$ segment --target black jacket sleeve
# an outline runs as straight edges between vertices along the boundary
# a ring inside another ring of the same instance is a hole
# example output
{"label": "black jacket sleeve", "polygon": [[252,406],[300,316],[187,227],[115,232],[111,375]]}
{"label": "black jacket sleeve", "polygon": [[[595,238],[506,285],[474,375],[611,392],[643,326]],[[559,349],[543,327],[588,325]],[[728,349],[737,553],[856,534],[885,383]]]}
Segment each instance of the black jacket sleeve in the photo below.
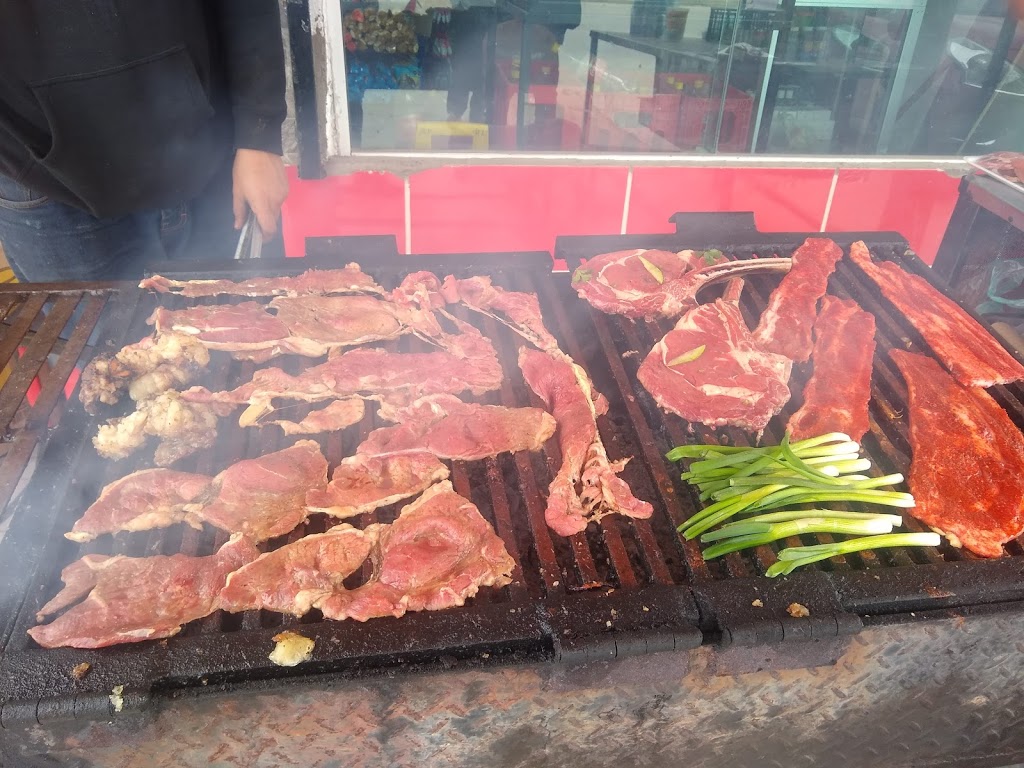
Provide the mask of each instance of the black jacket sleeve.
{"label": "black jacket sleeve", "polygon": [[281,126],[286,114],[284,62],[279,4],[277,0],[214,0],[219,18],[222,52],[227,73],[227,82],[234,123],[235,147],[261,150],[278,154],[282,153]]}

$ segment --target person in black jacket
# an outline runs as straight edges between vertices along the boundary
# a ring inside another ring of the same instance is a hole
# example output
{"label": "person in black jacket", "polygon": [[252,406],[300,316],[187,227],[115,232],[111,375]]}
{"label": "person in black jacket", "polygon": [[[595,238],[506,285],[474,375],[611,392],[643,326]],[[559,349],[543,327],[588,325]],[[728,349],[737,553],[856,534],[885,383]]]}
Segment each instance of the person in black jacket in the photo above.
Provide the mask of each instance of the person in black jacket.
{"label": "person in black jacket", "polygon": [[0,244],[20,281],[125,278],[139,276],[146,262],[188,255],[209,258],[231,254],[238,229],[250,208],[266,236],[273,234],[288,187],[282,160],[281,124],[285,115],[283,55],[278,0],[22,0],[0,3]]}

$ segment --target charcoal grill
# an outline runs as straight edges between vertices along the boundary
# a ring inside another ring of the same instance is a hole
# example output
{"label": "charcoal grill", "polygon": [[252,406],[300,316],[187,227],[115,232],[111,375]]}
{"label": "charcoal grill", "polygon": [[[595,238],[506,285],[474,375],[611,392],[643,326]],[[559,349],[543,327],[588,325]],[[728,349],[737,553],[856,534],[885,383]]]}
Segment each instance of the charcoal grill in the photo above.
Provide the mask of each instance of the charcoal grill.
{"label": "charcoal grill", "polygon": [[[696,509],[696,499],[662,455],[678,442],[724,440],[740,444],[750,437],[733,429],[687,431],[684,422],[662,414],[634,378],[643,355],[669,327],[663,323],[639,323],[598,313],[576,298],[566,275],[551,277],[548,253],[399,257],[391,243],[362,241],[361,266],[388,288],[415,268],[459,275],[490,274],[498,285],[539,294],[546,323],[564,349],[587,369],[611,406],[600,427],[611,458],[634,456],[623,475],[638,496],[656,505],[650,522],[610,517],[569,540],[552,535],[543,522],[544,492],[560,461],[555,444],[542,452],[452,465],[452,484],[490,519],[516,561],[513,584],[501,590],[484,590],[461,609],[367,622],[326,622],[315,612],[299,620],[268,612],[217,614],[191,624],[170,640],[91,651],[39,649],[26,635],[37,609],[60,587],[60,569],[84,553],[209,555],[227,538],[221,533],[177,529],[119,536],[80,546],[61,537],[107,482],[151,463],[151,450],[116,465],[99,459],[90,445],[97,421],[64,396],[65,382],[96,353],[136,340],[149,332],[144,320],[157,304],[185,305],[178,297],[154,297],[126,284],[40,285],[0,288],[0,363],[12,359],[11,372],[0,393],[0,427],[13,429],[0,465],[0,501],[11,528],[0,546],[0,736],[23,765],[50,740],[91,733],[95,722],[127,722],[208,692],[304,691],[322,681],[389,679],[397,670],[477,676],[489,667],[533,669],[578,665],[712,645],[717,648],[788,647],[763,665],[785,667],[835,661],[848,636],[880,626],[912,626],[920,619],[983,614],[995,621],[1017,621],[1024,598],[1024,548],[1015,541],[1001,560],[985,561],[951,548],[869,552],[819,564],[775,581],[762,577],[774,553],[768,546],[705,565],[695,543],[683,544],[673,529]],[[831,284],[834,294],[855,299],[878,317],[879,329],[867,453],[883,472],[904,471],[909,467],[904,386],[884,354],[892,346],[923,350],[921,339],[850,264],[843,262]],[[789,253],[807,233],[761,234],[748,215],[676,220],[681,231],[671,235],[560,238],[556,255],[574,266],[580,258],[628,247],[720,248],[741,258]],[[216,447],[182,463],[182,468],[213,474],[228,464],[291,444],[273,429],[242,431],[225,418]],[[308,260],[168,268],[161,273],[186,278],[296,273],[311,266],[337,266],[344,241],[310,241]],[[495,341],[507,375],[502,389],[480,399],[491,404],[539,405],[516,369],[518,337],[491,319],[459,313]],[[265,660],[281,628],[291,628],[317,641],[312,662],[286,670]],[[895,233],[828,234],[842,245],[865,238],[873,252],[923,274],[927,271]],[[333,466],[378,425],[372,414],[360,424],[320,441]],[[255,366],[221,359],[203,383],[223,389],[249,377]],[[992,390],[1018,426],[1024,427],[1024,391],[1019,385]],[[751,278],[742,303],[749,322],[763,307],[772,282]],[[774,440],[797,402],[793,402],[765,431]],[[398,504],[357,523],[388,522],[397,514]],[[277,362],[293,373],[316,362],[284,357]],[[785,613],[792,601],[808,607],[810,618],[797,620]],[[286,540],[325,529],[316,518]],[[413,352],[420,342],[403,338],[390,348]],[[92,665],[81,681],[68,674],[81,661]],[[110,693],[122,685],[122,709],[115,714]],[[797,367],[794,391],[800,391],[808,371]],[[778,546],[823,540],[807,536]]]}

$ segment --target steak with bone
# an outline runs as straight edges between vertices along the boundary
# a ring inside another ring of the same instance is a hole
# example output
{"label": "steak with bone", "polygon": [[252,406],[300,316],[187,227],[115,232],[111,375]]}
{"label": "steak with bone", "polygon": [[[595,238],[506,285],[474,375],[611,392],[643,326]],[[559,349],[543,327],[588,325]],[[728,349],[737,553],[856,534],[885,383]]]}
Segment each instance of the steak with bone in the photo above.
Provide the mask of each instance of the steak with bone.
{"label": "steak with bone", "polygon": [[812,349],[812,331],[817,313],[817,303],[826,291],[829,278],[844,253],[832,240],[821,238],[809,238],[792,253],[792,267],[769,297],[769,301],[753,334],[755,340],[763,350],[786,356],[795,362],[806,362],[810,357]]}
{"label": "steak with bone", "polygon": [[366,584],[353,590],[340,589],[316,604],[327,618],[363,621],[382,616],[400,617],[409,611],[439,610],[462,605],[482,587],[491,586],[500,587],[510,583],[515,563],[508,553],[501,539],[472,503],[455,492],[448,480],[430,487],[419,499],[403,508],[397,520],[390,525],[380,526],[376,541],[370,552],[374,572]]}
{"label": "steak with bone", "polygon": [[237,281],[218,279],[174,280],[157,275],[142,280],[138,287],[162,293],[168,293],[190,298],[210,297],[223,295],[257,297],[270,296],[319,296],[358,293],[383,294],[383,290],[353,262],[341,269],[323,270],[311,269],[296,276],[282,277],[252,277]]}
{"label": "steak with bone", "polygon": [[998,557],[1003,553],[1002,545],[1024,534],[1024,435],[998,403],[980,387],[965,387],[953,379],[931,358],[895,349],[889,353],[907,383],[912,454],[909,483],[916,505],[910,512],[915,517],[947,537],[956,546],[962,546],[981,556]]}
{"label": "steak with bone", "polygon": [[613,513],[639,518],[650,517],[654,509],[649,503],[636,499],[626,483],[617,476],[628,460],[610,462],[597,428],[596,417],[607,412],[607,402],[594,388],[587,374],[565,354],[557,355],[522,347],[519,354],[519,364],[528,385],[542,399],[557,423],[562,465],[550,484],[545,516],[546,523],[558,534],[566,536],[583,531],[591,521]]}
{"label": "steak with bone", "polygon": [[814,325],[813,372],[805,387],[803,403],[790,419],[788,425],[792,440],[801,440],[828,433],[839,432],[858,442],[869,430],[869,407],[872,366],[875,348],[875,317],[861,308],[853,301],[826,296],[822,300],[822,308]]}
{"label": "steak with bone", "polygon": [[344,590],[343,582],[363,564],[376,541],[380,526],[371,526],[364,531],[342,523],[321,534],[309,535],[260,556],[229,575],[219,598],[219,607],[230,612],[265,609],[297,616],[302,616],[337,591]]}
{"label": "steak with bone", "polygon": [[860,241],[852,244],[850,251],[851,259],[922,336],[934,354],[957,381],[966,386],[989,387],[996,384],[1006,384],[1024,379],[1024,367],[984,327],[953,300],[941,293],[922,277],[907,272],[897,264],[888,261],[874,262],[865,243]]}
{"label": "steak with bone", "polygon": [[654,346],[639,368],[638,379],[660,407],[689,421],[714,427],[732,425],[754,432],[761,432],[788,401],[791,393],[787,385],[793,362],[787,357],[764,350],[754,339],[742,316],[738,302],[723,298],[690,310],[676,324],[674,328]]}
{"label": "steak with bone", "polygon": [[393,416],[400,424],[375,430],[369,434],[354,455],[343,460],[336,469],[325,491],[317,490],[307,494],[306,501],[311,511],[326,513],[336,517],[353,516],[413,495],[448,476],[448,469],[437,459],[476,460],[506,452],[539,449],[555,430],[556,422],[548,413],[536,408],[512,408],[465,403],[452,396],[423,397],[407,407],[396,409]]}
{"label": "steak with bone", "polygon": [[140,557],[88,555],[66,567],[61,574],[65,587],[38,612],[37,620],[41,621],[63,609],[73,606],[49,624],[35,627],[27,632],[42,647],[100,648],[116,644],[170,637],[177,634],[184,624],[207,615],[218,609],[218,599],[229,574],[258,557],[260,553],[250,540],[236,534],[211,557],[191,557],[183,555]]}
{"label": "steak with bone", "polygon": [[788,271],[791,259],[755,259],[732,261],[717,251],[700,252],[687,250],[676,253],[658,250],[635,249],[600,255],[587,260],[574,273],[572,282],[579,296],[601,311],[612,314],[622,314],[630,317],[652,319],[659,317],[673,318],[695,305],[697,294],[707,286],[747,274]]}

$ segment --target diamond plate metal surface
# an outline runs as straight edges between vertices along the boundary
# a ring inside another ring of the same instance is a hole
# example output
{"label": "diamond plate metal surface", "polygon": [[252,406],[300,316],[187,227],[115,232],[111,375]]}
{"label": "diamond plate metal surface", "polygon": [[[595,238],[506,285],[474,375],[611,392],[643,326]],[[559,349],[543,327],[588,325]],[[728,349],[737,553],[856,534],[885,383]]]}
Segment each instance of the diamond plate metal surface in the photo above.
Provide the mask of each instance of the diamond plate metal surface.
{"label": "diamond plate metal surface", "polygon": [[449,766],[492,768],[590,768],[620,765],[734,767],[1008,765],[1024,761],[1024,627],[1019,619],[988,615],[868,628],[855,637],[829,643],[669,653],[570,667],[552,665],[442,672],[348,681],[335,680],[319,685],[168,700],[141,717],[71,727],[55,724],[2,732],[10,766],[34,766],[34,755],[47,755],[39,765],[126,766],[210,766],[218,768]]}

